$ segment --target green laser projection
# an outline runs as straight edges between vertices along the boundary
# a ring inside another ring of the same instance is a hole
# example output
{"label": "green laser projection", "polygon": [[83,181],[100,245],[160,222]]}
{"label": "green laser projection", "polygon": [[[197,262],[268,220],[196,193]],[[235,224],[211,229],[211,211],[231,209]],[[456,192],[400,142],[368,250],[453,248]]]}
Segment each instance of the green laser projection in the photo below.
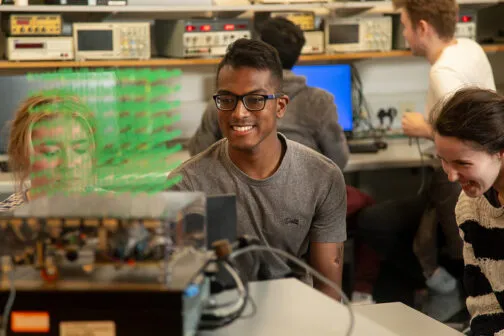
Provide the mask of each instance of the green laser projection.
{"label": "green laser projection", "polygon": [[179,177],[168,179],[167,174],[181,163],[173,156],[182,149],[181,144],[169,145],[182,133],[174,126],[180,119],[178,112],[180,105],[174,94],[180,91],[181,70],[152,69],[88,70],[63,69],[55,72],[28,74],[28,80],[42,84],[43,90],[31,92],[30,97],[40,97],[41,103],[33,106],[29,112],[36,114],[32,128],[31,180],[33,193],[110,192],[154,193],[166,190],[179,181]]}

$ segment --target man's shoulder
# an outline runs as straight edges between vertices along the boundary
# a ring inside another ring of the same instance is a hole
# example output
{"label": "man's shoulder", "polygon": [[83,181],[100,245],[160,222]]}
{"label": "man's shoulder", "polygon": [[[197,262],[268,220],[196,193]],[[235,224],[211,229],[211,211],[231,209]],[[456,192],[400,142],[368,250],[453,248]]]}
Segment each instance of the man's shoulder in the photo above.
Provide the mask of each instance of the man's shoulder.
{"label": "man's shoulder", "polygon": [[309,86],[308,85],[304,91],[304,95],[310,99],[310,100],[317,101],[321,100],[324,101],[329,101],[334,99],[334,96],[328,91],[324,89],[316,87]]}
{"label": "man's shoulder", "polygon": [[316,169],[324,171],[330,173],[341,173],[339,167],[331,160],[325,156],[318,152],[304,145],[294,141],[287,139],[287,145],[292,151],[293,159],[297,165],[301,164],[309,169]]}
{"label": "man's shoulder", "polygon": [[291,100],[288,105],[287,109],[292,112],[297,111],[303,115],[307,115],[315,121],[319,122],[324,120],[329,115],[336,115],[334,108],[335,108],[334,97],[331,93],[321,88],[311,87],[308,86]]}
{"label": "man's shoulder", "polygon": [[[487,58],[486,54],[480,44],[470,39],[463,38],[457,40],[457,44],[449,47],[433,65],[431,68],[431,72],[435,71],[452,69],[455,71],[467,70],[464,68],[470,63],[478,63],[483,58]],[[460,56],[464,54],[464,58]]]}
{"label": "man's shoulder", "polygon": [[215,162],[220,160],[220,151],[226,140],[227,139],[221,139],[213,144],[205,150],[192,157],[183,163],[177,168],[173,172],[173,174],[177,174],[183,172],[192,172],[208,169],[208,165],[215,165]]}
{"label": "man's shoulder", "polygon": [[484,50],[481,45],[477,42],[471,39],[467,38],[458,38],[457,41],[461,51],[467,51],[481,53],[485,54]]}

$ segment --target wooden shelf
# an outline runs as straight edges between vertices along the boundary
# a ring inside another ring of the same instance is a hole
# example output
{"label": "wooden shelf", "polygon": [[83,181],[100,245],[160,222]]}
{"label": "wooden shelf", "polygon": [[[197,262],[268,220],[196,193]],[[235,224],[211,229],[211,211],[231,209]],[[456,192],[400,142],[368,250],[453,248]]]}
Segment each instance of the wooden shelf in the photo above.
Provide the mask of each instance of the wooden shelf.
{"label": "wooden shelf", "polygon": [[[0,61],[0,70],[25,70],[27,71],[39,69],[72,68],[86,67],[91,68],[124,67],[179,67],[205,65],[215,65],[220,62],[220,58],[186,59],[155,58],[148,60],[110,60],[88,61],[38,61],[22,62]],[[304,55],[300,57],[299,63],[313,63],[332,62],[382,58],[405,57],[413,56],[409,50],[392,50],[394,51],[378,52],[340,53],[336,54]],[[504,45],[486,45],[482,48],[488,53],[504,52]]]}
{"label": "wooden shelf", "polygon": [[106,6],[62,6],[58,5],[26,6],[0,5],[0,12],[30,12],[34,13],[41,12],[61,13],[76,12],[102,12],[125,13],[163,13],[186,12],[233,12],[258,11],[307,10],[321,8],[370,8],[379,3],[383,3],[386,1],[372,1],[372,2],[339,3],[289,3],[244,5],[200,6]]}
{"label": "wooden shelf", "polygon": [[484,45],[482,46],[485,52],[489,53],[493,53],[500,52],[504,51],[504,45],[500,44],[497,44],[493,45]]}
{"label": "wooden shelf", "polygon": [[[378,8],[384,11],[393,11],[392,1],[338,1],[316,2],[305,2],[293,0],[270,0],[270,3],[264,4],[219,5],[207,6],[157,6],[141,5],[137,6],[133,5],[119,6],[80,6],[70,5],[66,6],[56,5],[32,5],[28,6],[0,5],[0,12],[30,12],[35,13],[39,12],[58,13],[78,12],[127,13],[167,13],[208,12],[233,12],[256,11],[287,11],[323,9],[357,9]],[[499,3],[499,0],[457,0],[460,5],[489,5]]]}
{"label": "wooden shelf", "polygon": [[411,52],[407,50],[394,50],[382,52],[378,51],[351,53],[320,54],[322,55],[301,55],[299,62],[301,63],[305,63],[331,61],[346,61],[359,60],[373,58],[385,58],[400,57],[411,56]]}
{"label": "wooden shelf", "polygon": [[85,61],[21,61],[17,62],[7,61],[0,61],[0,70],[13,69],[24,69],[28,70],[35,69],[62,68],[72,68],[87,67],[91,68],[110,67],[171,67],[180,66],[203,65],[209,65],[218,64],[221,58],[195,59],[180,59],[158,58],[154,58],[149,60],[107,60]]}

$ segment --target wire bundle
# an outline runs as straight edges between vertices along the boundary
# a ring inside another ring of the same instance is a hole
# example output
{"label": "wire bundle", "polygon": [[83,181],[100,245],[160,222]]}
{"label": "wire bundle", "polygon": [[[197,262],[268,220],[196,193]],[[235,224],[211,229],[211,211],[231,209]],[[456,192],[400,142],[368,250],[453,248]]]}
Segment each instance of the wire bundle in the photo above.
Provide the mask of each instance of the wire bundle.
{"label": "wire bundle", "polygon": [[350,301],[340,287],[317,271],[303,261],[282,250],[267,246],[257,245],[249,245],[252,243],[258,243],[258,239],[250,239],[247,237],[242,237],[236,245],[239,248],[233,252],[233,247],[226,240],[218,241],[213,244],[216,255],[218,258],[215,262],[223,264],[235,281],[239,295],[235,301],[219,305],[212,302],[208,302],[200,324],[200,330],[211,330],[223,327],[231,323],[241,316],[246,307],[248,301],[250,302],[248,283],[239,276],[239,273],[233,265],[238,257],[244,254],[255,252],[269,252],[285,258],[304,269],[320,281],[334,289],[341,297],[343,303],[347,306],[349,313],[349,326],[346,333],[347,336],[351,335],[354,327],[354,316]]}

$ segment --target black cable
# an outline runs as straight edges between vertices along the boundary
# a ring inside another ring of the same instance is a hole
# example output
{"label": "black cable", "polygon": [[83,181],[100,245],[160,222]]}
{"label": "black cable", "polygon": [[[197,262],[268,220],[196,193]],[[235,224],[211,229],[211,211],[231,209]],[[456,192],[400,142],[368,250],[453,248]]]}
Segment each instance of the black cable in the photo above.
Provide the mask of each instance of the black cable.
{"label": "black cable", "polygon": [[[336,291],[347,308],[349,313],[349,326],[345,335],[350,336],[354,328],[355,318],[351,304],[348,298],[339,286],[303,261],[282,250],[266,246],[251,244],[259,244],[259,240],[255,238],[243,237],[239,244],[242,248],[235,251],[229,254],[231,250],[231,246],[226,246],[226,242],[219,244],[216,248],[217,255],[221,258],[221,262],[225,262],[231,269],[237,271],[238,278],[237,285],[240,281],[244,285],[245,291],[244,299],[240,307],[234,312],[221,318],[212,314],[204,314],[199,326],[199,330],[212,330],[223,327],[231,323],[241,316],[247,305],[250,300],[248,282],[243,280],[241,275],[232,262],[239,256],[247,253],[265,251],[282,257],[305,269],[309,273],[323,283]],[[249,317],[254,315],[253,314],[246,315]]]}
{"label": "black cable", "polygon": [[424,160],[423,154],[420,146],[420,142],[418,136],[415,140],[417,145],[418,152],[420,156],[421,164],[420,163],[421,175],[421,182],[417,195],[419,195],[423,194],[426,184],[426,166]]}
{"label": "black cable", "polygon": [[4,307],[3,313],[2,324],[1,328],[0,329],[0,336],[6,336],[7,334],[10,315],[16,296],[16,290],[14,285],[14,281],[13,272],[12,270],[7,273],[7,277],[9,284],[9,289],[10,287],[8,299]]}
{"label": "black cable", "polygon": [[305,262],[280,249],[268,246],[258,245],[252,245],[242,249],[232,252],[228,259],[234,259],[243,254],[254,252],[262,251],[269,252],[281,257],[284,257],[298,266],[304,268],[307,272],[311,274],[324,284],[330,287],[336,291],[341,298],[342,302],[346,305],[349,313],[349,326],[345,334],[347,336],[351,335],[354,329],[355,317],[351,306],[351,302],[340,287],[335,283],[323,275]]}
{"label": "black cable", "polygon": [[[366,125],[371,136],[374,137],[381,136],[377,134],[379,130],[374,127],[372,123],[373,115],[367,100],[364,95],[363,90],[363,86],[361,78],[358,70],[354,64],[351,64],[352,74],[352,91],[354,96],[357,95],[357,100],[354,104],[354,127],[357,128],[359,127],[361,122]],[[361,111],[365,111],[367,118],[362,118]]]}
{"label": "black cable", "polygon": [[256,304],[252,297],[252,296],[249,295],[248,300],[250,304],[252,310],[249,314],[245,315],[241,315],[240,318],[242,319],[246,319],[251,318],[256,315],[257,308]]}
{"label": "black cable", "polygon": [[230,314],[223,317],[219,317],[211,314],[202,314],[198,330],[214,330],[225,326],[230,324],[240,317],[243,313],[249,301],[249,286],[248,281],[244,280],[240,273],[230,260],[229,259],[220,260],[220,262],[224,263],[230,267],[235,270],[243,284],[245,293],[243,299],[242,303],[238,309]]}

